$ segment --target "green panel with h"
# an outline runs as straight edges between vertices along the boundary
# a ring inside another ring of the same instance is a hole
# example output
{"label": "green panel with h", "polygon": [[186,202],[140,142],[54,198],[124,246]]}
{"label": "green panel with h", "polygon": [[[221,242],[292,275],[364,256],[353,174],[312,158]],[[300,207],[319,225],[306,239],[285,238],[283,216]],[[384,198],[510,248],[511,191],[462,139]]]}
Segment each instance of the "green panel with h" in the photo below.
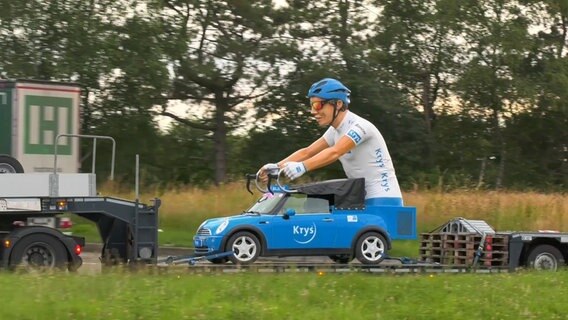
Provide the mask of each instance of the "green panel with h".
{"label": "green panel with h", "polygon": [[[25,114],[24,147],[25,154],[53,154],[55,139],[58,134],[67,134],[73,132],[72,111],[72,107],[73,103],[72,98],[26,95],[24,101]],[[67,155],[71,155],[71,144],[68,138],[63,137],[59,141],[58,150],[58,154]]]}

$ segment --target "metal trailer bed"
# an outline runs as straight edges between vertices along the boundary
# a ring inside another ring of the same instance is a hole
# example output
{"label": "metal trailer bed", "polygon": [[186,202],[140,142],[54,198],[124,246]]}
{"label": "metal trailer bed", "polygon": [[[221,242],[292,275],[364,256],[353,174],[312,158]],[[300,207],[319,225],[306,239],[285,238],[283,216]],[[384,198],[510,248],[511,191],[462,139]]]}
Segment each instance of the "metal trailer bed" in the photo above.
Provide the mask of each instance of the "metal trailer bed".
{"label": "metal trailer bed", "polygon": [[[158,213],[161,203],[160,199],[154,199],[152,205],[141,204],[138,200],[138,181],[136,186],[136,200],[132,201],[98,195],[96,189],[96,179],[94,167],[94,158],[92,173],[57,173],[57,147],[55,147],[54,173],[28,173],[0,174],[0,225],[2,225],[3,243],[1,257],[3,266],[7,267],[17,262],[11,260],[14,256],[13,250],[18,248],[18,242],[42,234],[57,238],[62,242],[69,242],[68,237],[55,229],[40,227],[14,227],[13,222],[31,217],[52,217],[68,212],[85,218],[95,223],[100,234],[103,245],[101,256],[101,261],[108,264],[140,262],[157,264],[158,252]],[[115,141],[109,136],[59,135],[56,140],[64,136],[94,139],[93,150],[93,158],[96,153],[96,139],[110,139],[113,145],[111,180],[114,172],[114,163]],[[70,244],[66,245],[68,257],[74,257]],[[135,172],[138,180],[138,158]],[[80,262],[75,261],[73,266],[75,270]],[[78,237],[74,237],[75,242],[81,242]],[[54,248],[44,248],[47,253],[52,249]],[[42,247],[37,240],[35,245]],[[55,253],[53,259],[57,258]]]}

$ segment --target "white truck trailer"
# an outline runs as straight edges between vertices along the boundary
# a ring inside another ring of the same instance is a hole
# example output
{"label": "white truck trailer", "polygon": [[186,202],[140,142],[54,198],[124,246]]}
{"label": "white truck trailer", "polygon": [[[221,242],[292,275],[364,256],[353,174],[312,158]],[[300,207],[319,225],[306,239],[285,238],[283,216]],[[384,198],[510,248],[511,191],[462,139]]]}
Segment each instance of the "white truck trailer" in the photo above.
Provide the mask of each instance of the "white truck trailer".
{"label": "white truck trailer", "polygon": [[[17,159],[26,172],[53,172],[53,154],[55,139],[59,134],[79,134],[79,125],[81,89],[78,84],[31,80],[0,80],[0,155],[7,155]],[[79,169],[79,147],[78,140],[65,137],[58,141],[59,156],[57,172],[66,173],[77,173]],[[0,168],[0,172],[9,172],[14,169],[6,165]]]}

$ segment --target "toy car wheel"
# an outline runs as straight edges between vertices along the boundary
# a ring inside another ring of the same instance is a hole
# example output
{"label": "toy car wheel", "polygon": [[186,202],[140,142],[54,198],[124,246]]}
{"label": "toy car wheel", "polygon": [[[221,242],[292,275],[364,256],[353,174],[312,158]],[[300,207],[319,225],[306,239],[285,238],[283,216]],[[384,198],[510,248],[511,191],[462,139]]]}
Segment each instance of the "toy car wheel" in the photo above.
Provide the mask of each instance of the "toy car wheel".
{"label": "toy car wheel", "polygon": [[355,250],[356,257],[361,263],[366,264],[377,264],[381,262],[385,257],[386,251],[386,241],[384,237],[380,234],[376,232],[367,232],[360,237],[357,242]]}
{"label": "toy car wheel", "polygon": [[342,255],[330,255],[329,258],[336,263],[345,264],[349,263],[352,259],[352,256],[348,255],[344,254],[346,255],[340,254]]}
{"label": "toy car wheel", "polygon": [[256,261],[260,254],[260,243],[257,237],[249,232],[244,231],[236,233],[229,238],[226,249],[234,252],[234,255],[229,256],[229,260],[235,264],[251,264]]}

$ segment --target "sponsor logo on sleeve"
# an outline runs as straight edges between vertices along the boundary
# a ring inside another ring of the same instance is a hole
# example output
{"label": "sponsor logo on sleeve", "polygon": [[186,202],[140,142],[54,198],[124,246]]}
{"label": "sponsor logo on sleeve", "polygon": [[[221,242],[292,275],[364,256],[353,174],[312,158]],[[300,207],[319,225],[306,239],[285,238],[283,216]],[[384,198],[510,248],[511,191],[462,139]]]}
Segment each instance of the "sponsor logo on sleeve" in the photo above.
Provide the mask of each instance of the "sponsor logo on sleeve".
{"label": "sponsor logo on sleeve", "polygon": [[356,144],[360,143],[361,140],[361,136],[355,131],[354,130],[350,130],[347,134],[350,138],[351,137]]}

